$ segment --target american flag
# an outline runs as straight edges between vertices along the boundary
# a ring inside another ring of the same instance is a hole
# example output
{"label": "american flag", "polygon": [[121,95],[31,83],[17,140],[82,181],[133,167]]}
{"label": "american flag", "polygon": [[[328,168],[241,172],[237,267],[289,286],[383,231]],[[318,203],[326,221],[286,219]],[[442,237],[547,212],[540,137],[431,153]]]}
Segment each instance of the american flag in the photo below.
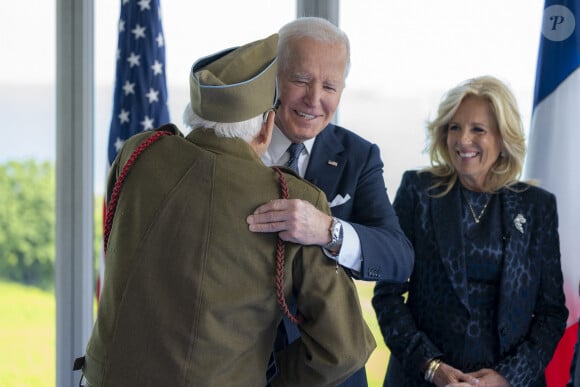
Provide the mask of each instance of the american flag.
{"label": "american flag", "polygon": [[118,46],[116,56],[116,77],[114,93],[113,111],[109,133],[108,160],[110,166],[125,140],[135,134],[146,130],[153,129],[169,121],[169,113],[167,105],[167,92],[165,70],[165,48],[161,17],[159,0],[121,0],[120,20],[118,27]]}
{"label": "american flag", "polygon": [[[126,139],[140,132],[153,129],[170,121],[167,103],[167,91],[165,69],[165,43],[161,20],[160,0],[121,0],[121,7],[118,28],[118,45],[116,53],[116,73],[113,102],[113,109],[109,133],[108,150],[108,166],[109,168]],[[97,300],[100,294],[100,284],[104,276],[105,258],[101,255],[99,278],[97,280]],[[106,219],[106,205],[103,218]]]}

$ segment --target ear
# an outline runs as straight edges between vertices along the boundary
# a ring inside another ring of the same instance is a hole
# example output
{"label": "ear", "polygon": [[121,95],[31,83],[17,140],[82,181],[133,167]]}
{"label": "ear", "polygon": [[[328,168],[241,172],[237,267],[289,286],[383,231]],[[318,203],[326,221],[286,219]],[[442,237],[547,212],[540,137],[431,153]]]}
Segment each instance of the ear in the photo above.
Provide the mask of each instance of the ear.
{"label": "ear", "polygon": [[275,111],[269,111],[265,119],[264,119],[260,130],[250,143],[255,151],[260,157],[266,152],[271,141],[274,124],[275,116]]}
{"label": "ear", "polygon": [[267,115],[263,121],[262,126],[258,134],[258,139],[260,144],[267,144],[266,147],[269,146],[271,139],[275,118],[276,113],[272,109],[266,113]]}

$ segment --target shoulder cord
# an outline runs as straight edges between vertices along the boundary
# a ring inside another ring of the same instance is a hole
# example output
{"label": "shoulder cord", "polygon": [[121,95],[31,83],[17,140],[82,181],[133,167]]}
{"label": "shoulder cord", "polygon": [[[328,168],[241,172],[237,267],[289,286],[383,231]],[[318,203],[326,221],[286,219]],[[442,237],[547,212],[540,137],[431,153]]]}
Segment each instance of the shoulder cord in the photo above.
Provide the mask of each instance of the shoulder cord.
{"label": "shoulder cord", "polygon": [[[138,146],[125,164],[120,174],[115,183],[107,209],[104,233],[104,250],[107,251],[109,237],[118,200],[122,186],[128,174],[129,170],[141,153],[161,138],[168,135],[172,135],[172,132],[162,131],[158,131]],[[304,319],[301,314],[293,315],[287,305],[283,288],[285,257],[285,243],[282,239],[278,238],[276,252],[276,274],[275,278],[277,302],[284,313],[294,324],[301,324]],[[286,200],[289,196],[286,180],[279,168],[273,167],[280,179],[281,197]]]}
{"label": "shoulder cord", "polygon": [[141,143],[133,152],[125,164],[120,174],[115,183],[107,209],[104,231],[104,250],[106,254],[110,233],[117,204],[122,185],[128,174],[130,168],[134,163],[140,154],[150,146],[161,138],[168,135],[172,135],[172,133],[167,131],[158,131]]}
{"label": "shoulder cord", "polygon": [[[297,325],[301,324],[305,318],[299,312],[294,316],[287,306],[283,288],[285,258],[285,242],[280,238],[278,237],[276,253],[276,275],[275,279],[276,285],[276,291],[277,301],[284,314],[288,317],[291,322]],[[283,174],[279,168],[273,167],[274,171],[277,172],[280,179],[281,197],[283,199],[289,199],[289,192],[286,180]]]}

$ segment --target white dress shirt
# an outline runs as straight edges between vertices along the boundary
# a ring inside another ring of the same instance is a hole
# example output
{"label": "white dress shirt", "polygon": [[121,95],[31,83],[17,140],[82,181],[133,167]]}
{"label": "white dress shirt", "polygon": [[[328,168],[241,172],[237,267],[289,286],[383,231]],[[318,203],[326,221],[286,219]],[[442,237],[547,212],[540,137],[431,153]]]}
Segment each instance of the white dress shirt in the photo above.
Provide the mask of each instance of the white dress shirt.
{"label": "white dress shirt", "polygon": [[[360,272],[362,265],[362,254],[360,244],[360,240],[354,228],[347,222],[341,219],[343,230],[343,242],[340,252],[338,256],[333,256],[323,248],[325,255],[332,259],[336,259],[341,265],[350,269],[356,272]],[[274,127],[271,142],[268,149],[262,157],[264,164],[268,166],[281,166],[285,165],[289,158],[287,150],[292,142],[276,127]],[[315,138],[304,141],[305,149],[299,157],[298,164],[299,175],[304,177],[307,168]]]}

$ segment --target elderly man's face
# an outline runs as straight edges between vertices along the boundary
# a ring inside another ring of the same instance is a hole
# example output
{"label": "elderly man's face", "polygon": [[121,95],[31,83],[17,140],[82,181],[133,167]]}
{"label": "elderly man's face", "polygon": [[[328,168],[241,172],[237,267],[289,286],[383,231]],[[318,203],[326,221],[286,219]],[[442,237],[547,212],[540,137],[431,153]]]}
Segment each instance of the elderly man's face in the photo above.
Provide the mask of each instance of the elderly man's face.
{"label": "elderly man's face", "polygon": [[281,103],[276,116],[276,124],[285,135],[293,142],[302,142],[316,136],[325,128],[332,118],[340,101],[344,85],[344,80],[346,65],[346,48],[340,43],[333,44],[318,42],[308,38],[304,38],[293,44],[290,61],[287,70],[281,73],[279,79],[279,90]]}

